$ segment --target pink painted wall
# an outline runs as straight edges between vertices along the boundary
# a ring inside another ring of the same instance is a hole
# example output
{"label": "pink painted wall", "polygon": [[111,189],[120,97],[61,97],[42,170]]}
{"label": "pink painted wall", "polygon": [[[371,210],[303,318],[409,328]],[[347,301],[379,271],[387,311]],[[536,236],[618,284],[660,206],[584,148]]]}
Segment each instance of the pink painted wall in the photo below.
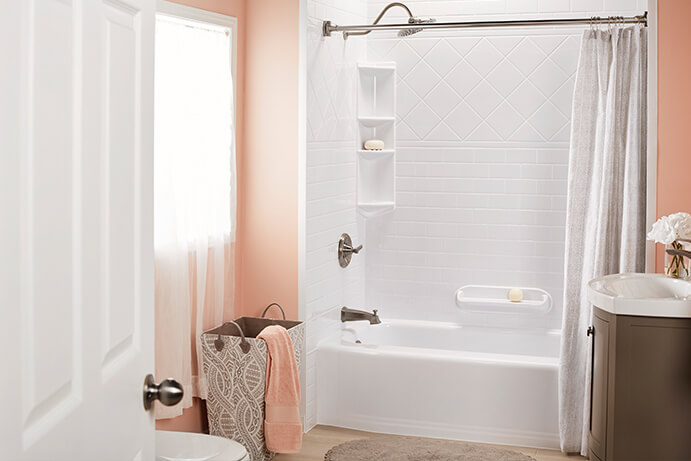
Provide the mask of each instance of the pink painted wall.
{"label": "pink painted wall", "polygon": [[[288,318],[296,319],[298,314],[297,295],[298,131],[298,62],[299,0],[170,0],[178,3],[238,18],[236,131],[237,171],[237,234],[235,246],[235,279],[234,310],[226,312],[226,319],[247,315],[259,315],[265,306],[274,301],[285,307]],[[206,412],[203,402],[196,398],[193,405],[177,418],[157,421],[156,429],[192,432],[206,432]]]}
{"label": "pink painted wall", "polygon": [[236,312],[241,315],[259,316],[264,306],[276,301],[284,307],[289,318],[297,319],[298,311],[297,243],[298,213],[298,140],[299,0],[248,0],[247,5],[245,140],[246,154],[243,159],[243,169],[240,183],[241,197],[238,225],[238,242],[241,246],[240,259],[237,267],[240,301],[236,306]]}
{"label": "pink painted wall", "polygon": [[[686,23],[691,15],[691,0],[659,0],[658,5],[658,162],[657,211],[658,217],[680,211],[691,212],[691,194],[688,187],[691,170],[691,87],[687,81],[691,72],[691,30]],[[658,245],[656,268],[658,272],[664,271],[664,255],[662,246]]]}

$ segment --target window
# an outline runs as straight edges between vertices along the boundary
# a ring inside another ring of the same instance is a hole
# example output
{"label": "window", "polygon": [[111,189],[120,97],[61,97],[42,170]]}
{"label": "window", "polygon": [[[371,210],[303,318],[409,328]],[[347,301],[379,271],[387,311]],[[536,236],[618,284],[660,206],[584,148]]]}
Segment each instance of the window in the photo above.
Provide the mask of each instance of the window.
{"label": "window", "polygon": [[[172,4],[167,8],[185,14],[185,18],[164,12],[157,16],[156,33],[155,87],[155,243],[157,247],[186,243],[193,248],[206,241],[220,239],[233,240],[235,224],[235,157],[234,82],[233,76],[234,62],[233,50],[234,28],[230,18]],[[219,24],[188,17],[201,14],[228,24]]]}

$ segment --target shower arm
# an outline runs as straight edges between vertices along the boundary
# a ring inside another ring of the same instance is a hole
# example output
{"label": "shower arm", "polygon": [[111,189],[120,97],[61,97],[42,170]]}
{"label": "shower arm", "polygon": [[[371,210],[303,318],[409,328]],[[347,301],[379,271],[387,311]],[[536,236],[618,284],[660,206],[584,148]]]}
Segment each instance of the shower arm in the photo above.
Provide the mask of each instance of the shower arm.
{"label": "shower arm", "polygon": [[[394,7],[400,7],[405,10],[409,17],[409,21],[413,20],[414,17],[411,11],[405,4],[398,2],[394,2],[385,6],[370,26],[376,26],[383,17],[388,10]],[[368,30],[351,32],[343,31],[343,38],[346,39],[351,35],[357,36],[369,34],[373,29]],[[327,23],[331,25],[330,21],[324,21],[323,26],[323,35],[330,36],[330,31],[327,35],[326,31]]]}
{"label": "shower arm", "polygon": [[330,21],[323,21],[322,28],[322,36],[330,37],[333,32],[342,32],[345,40],[349,35],[365,35],[374,30],[397,30],[422,29],[448,29],[471,28],[500,27],[539,26],[580,25],[588,25],[593,26],[597,25],[640,24],[647,27],[648,11],[641,15],[628,17],[620,16],[581,18],[549,19],[518,20],[500,21],[454,22],[417,23],[411,13],[409,23],[399,24],[381,24],[377,23],[389,6],[400,5],[410,13],[410,9],[399,3],[395,3],[387,6],[374,23],[367,25],[353,25],[341,26],[334,24]]}

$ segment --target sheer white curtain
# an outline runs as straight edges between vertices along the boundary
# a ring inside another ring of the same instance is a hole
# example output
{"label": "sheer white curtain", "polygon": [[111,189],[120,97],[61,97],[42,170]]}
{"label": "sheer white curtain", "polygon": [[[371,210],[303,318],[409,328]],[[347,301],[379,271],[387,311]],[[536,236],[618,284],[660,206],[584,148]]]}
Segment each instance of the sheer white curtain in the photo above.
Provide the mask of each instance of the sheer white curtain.
{"label": "sheer white curtain", "polygon": [[156,418],[170,418],[181,414],[183,408],[192,406],[192,396],[206,398],[206,384],[202,375],[200,337],[203,330],[222,323],[224,312],[232,311],[232,246],[235,222],[235,158],[233,116],[233,85],[231,71],[231,46],[229,32],[221,28],[160,16],[156,25],[155,96],[154,217],[156,332],[156,374],[158,378],[174,377],[185,387],[185,396],[182,403],[174,407],[156,406]]}
{"label": "sheer white curtain", "polygon": [[561,447],[563,451],[586,453],[590,414],[590,341],[585,333],[591,319],[592,309],[586,298],[585,286],[593,277],[620,272],[644,272],[646,183],[647,33],[645,28],[637,26],[585,31],[582,39],[581,52],[574,93],[568,187],[566,239],[565,290],[559,385],[560,389],[560,425]]}

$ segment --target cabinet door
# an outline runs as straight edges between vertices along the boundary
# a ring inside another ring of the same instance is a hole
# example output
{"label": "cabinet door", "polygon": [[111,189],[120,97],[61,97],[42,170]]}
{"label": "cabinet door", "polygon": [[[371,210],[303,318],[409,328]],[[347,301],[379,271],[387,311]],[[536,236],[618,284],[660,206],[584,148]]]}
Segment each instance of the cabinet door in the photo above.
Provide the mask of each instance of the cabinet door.
{"label": "cabinet door", "polygon": [[592,352],[592,362],[591,407],[589,449],[600,459],[605,461],[605,453],[607,429],[607,404],[609,357],[609,349],[610,327],[609,322],[593,314],[593,326],[594,330],[592,336],[593,345]]}

